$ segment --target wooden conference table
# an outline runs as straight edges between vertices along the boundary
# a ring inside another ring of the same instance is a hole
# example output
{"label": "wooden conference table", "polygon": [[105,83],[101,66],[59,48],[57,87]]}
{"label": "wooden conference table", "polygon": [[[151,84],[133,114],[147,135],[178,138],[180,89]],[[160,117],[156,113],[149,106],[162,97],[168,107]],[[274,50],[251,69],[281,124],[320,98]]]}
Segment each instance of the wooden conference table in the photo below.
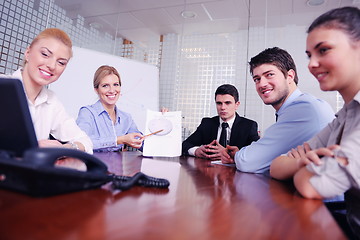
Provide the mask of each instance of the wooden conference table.
{"label": "wooden conference table", "polygon": [[170,181],[169,189],[146,188],[137,186],[127,191],[110,191],[108,185],[101,188],[43,198],[34,198],[21,194],[0,189],[0,240],[25,239],[70,239],[158,239],[253,239],[347,239],[321,201],[304,199],[297,194],[292,184],[279,182],[263,175],[241,173],[230,167],[213,164],[207,160],[188,157],[166,158],[144,158],[137,152],[123,152],[121,153],[100,153],[95,155],[106,163],[111,171],[121,175],[132,175],[139,171],[151,176],[165,178]]}

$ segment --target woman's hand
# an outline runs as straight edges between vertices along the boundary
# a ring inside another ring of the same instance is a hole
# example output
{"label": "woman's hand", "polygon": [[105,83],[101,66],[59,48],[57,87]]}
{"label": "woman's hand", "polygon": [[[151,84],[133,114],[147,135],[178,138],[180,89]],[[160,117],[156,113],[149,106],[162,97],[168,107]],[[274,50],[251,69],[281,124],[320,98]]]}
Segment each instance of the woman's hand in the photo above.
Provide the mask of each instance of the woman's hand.
{"label": "woman's hand", "polygon": [[80,171],[87,171],[87,167],[85,163],[82,161],[76,158],[68,157],[63,157],[65,158],[61,158],[57,160],[56,159],[55,166],[57,167],[61,167],[74,169]]}
{"label": "woman's hand", "polygon": [[85,151],[85,148],[83,144],[79,142],[73,142],[72,144],[68,143],[64,144],[61,143],[57,140],[39,140],[38,143],[39,147],[50,148],[68,148],[75,149],[74,144],[78,147],[75,148],[82,151]]}
{"label": "woman's hand", "polygon": [[55,140],[49,140],[45,139],[43,140],[39,140],[38,143],[39,147],[55,148],[59,148],[63,147],[61,143],[59,141]]}
{"label": "woman's hand", "polygon": [[320,148],[309,151],[306,152],[305,157],[304,155],[301,159],[302,162],[309,164],[308,163],[312,162],[316,165],[320,165],[323,163],[321,159],[322,157],[326,156],[331,157],[335,157],[334,151],[335,152],[340,146],[338,145],[332,145],[326,148]]}
{"label": "woman's hand", "polygon": [[126,144],[131,147],[136,148],[138,148],[137,149],[141,147],[144,139],[142,134],[138,133],[130,133],[123,136],[119,136],[118,139],[117,143],[120,144]]}
{"label": "woman's hand", "polygon": [[306,157],[306,153],[310,151],[311,151],[311,149],[308,143],[304,143],[303,145],[299,145],[296,149],[291,149],[287,154],[288,157],[295,159],[298,170],[299,169],[304,166],[310,163],[309,159]]}
{"label": "woman's hand", "polygon": [[161,113],[164,114],[165,113],[170,111],[166,108],[164,107],[163,107],[161,109]]}

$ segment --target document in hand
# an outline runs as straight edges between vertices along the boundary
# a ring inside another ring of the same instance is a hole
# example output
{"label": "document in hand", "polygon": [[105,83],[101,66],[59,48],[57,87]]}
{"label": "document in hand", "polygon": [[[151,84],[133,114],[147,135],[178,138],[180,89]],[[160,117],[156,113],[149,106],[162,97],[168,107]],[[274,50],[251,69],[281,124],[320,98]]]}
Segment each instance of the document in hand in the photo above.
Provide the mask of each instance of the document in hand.
{"label": "document in hand", "polygon": [[164,113],[147,110],[146,124],[144,144],[143,151],[143,156],[173,157],[181,155],[181,148],[182,144],[181,139],[181,111],[169,112]]}

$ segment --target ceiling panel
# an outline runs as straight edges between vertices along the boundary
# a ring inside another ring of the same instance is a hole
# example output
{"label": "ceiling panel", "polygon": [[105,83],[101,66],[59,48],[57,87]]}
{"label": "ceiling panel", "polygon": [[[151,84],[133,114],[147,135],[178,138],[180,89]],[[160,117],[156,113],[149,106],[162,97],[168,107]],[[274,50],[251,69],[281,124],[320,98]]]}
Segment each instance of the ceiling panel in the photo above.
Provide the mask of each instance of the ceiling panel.
{"label": "ceiling panel", "polygon": [[131,14],[144,24],[144,25],[148,27],[159,26],[167,25],[176,24],[175,20],[162,8],[157,8],[153,9],[143,10],[131,12]]}
{"label": "ceiling panel", "polygon": [[[134,16],[130,13],[126,12],[128,13],[120,13],[113,15],[107,15],[100,18],[101,19],[105,21],[110,25],[113,27],[117,27],[119,29],[134,29],[147,27],[145,25]],[[97,18],[87,18],[90,19],[94,20]]]}
{"label": "ceiling panel", "polygon": [[[187,6],[179,6],[166,8],[166,10],[178,24],[183,23],[189,24],[199,22],[208,21],[210,20],[204,9],[201,4],[191,4]],[[185,19],[181,16],[181,14],[184,10],[193,12],[197,15],[196,16],[195,18],[191,18]]]}
{"label": "ceiling panel", "polygon": [[[185,1],[183,0],[119,0],[120,3],[123,8],[124,6],[123,10],[128,11],[134,11],[150,9],[159,8],[164,8],[174,6],[181,6],[185,5]],[[187,0],[186,0],[187,4],[191,3]]]}
{"label": "ceiling panel", "polygon": [[221,33],[229,33],[238,31],[240,29],[245,29],[241,26],[247,26],[247,19],[244,19],[243,23],[238,19],[234,21],[230,19],[222,19],[224,20],[219,20],[208,22],[199,23],[195,23],[187,25],[185,24],[182,32],[184,35],[197,34]]}
{"label": "ceiling panel", "polygon": [[221,1],[205,3],[203,4],[208,11],[214,20],[215,19],[225,19],[238,18],[242,16],[247,16],[248,12],[248,8],[247,1],[241,0],[227,0],[225,1]]}
{"label": "ceiling panel", "polygon": [[[136,42],[143,42],[150,37],[159,37],[160,34],[174,33],[183,34],[206,34],[236,31],[240,29],[246,29],[249,22],[250,26],[259,26],[276,27],[288,25],[300,25],[305,26],[311,23],[314,18],[328,10],[333,8],[345,6],[355,6],[360,7],[360,0],[327,0],[320,6],[312,7],[307,4],[307,0],[55,0],[55,4],[59,6],[65,10],[70,18],[76,19],[78,15],[84,17],[86,24],[98,25],[100,27],[99,31],[107,32],[114,36],[116,33],[123,38]],[[182,10],[190,10],[196,13],[196,18],[192,19],[185,19],[181,17]],[[248,11],[250,5],[250,22],[248,20]]]}

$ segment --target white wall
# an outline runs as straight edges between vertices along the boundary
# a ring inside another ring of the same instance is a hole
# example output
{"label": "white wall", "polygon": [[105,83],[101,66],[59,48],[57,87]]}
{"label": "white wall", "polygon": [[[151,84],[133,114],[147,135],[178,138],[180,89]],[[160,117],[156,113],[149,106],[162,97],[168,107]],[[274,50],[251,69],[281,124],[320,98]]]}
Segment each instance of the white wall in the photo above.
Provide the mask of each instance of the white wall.
{"label": "white wall", "polygon": [[115,67],[118,71],[120,75],[122,83],[121,91],[121,95],[117,104],[120,110],[130,113],[134,119],[140,131],[144,132],[146,117],[146,108],[157,112],[159,109],[159,71],[155,66],[116,56],[77,47],[73,47],[73,57],[70,61],[66,69],[59,80],[49,86],[49,88],[56,92],[58,97],[64,105],[69,114],[76,119],[81,106],[93,104],[98,100],[97,94],[95,94],[93,86],[93,76],[98,67],[102,65],[109,65]]}

